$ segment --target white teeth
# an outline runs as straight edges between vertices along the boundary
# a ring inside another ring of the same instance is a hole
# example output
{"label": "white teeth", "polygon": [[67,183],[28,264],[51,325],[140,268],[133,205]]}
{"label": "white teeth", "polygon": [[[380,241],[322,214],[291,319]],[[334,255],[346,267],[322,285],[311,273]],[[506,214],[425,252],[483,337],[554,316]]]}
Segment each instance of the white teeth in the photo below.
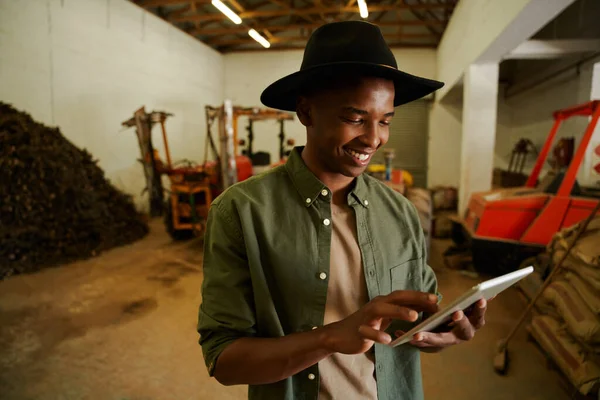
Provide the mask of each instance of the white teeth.
{"label": "white teeth", "polygon": [[361,161],[364,161],[368,159],[370,155],[366,154],[361,154],[353,150],[349,149],[348,148],[348,152],[353,156]]}

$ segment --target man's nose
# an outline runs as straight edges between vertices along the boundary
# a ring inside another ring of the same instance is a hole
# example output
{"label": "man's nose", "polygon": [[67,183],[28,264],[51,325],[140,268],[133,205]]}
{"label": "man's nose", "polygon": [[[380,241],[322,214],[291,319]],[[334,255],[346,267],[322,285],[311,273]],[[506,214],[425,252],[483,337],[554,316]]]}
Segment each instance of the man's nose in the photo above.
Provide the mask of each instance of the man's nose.
{"label": "man's nose", "polygon": [[361,141],[365,146],[375,150],[378,148],[381,142],[381,138],[379,130],[380,128],[378,123],[370,123],[364,125],[364,131],[360,138]]}

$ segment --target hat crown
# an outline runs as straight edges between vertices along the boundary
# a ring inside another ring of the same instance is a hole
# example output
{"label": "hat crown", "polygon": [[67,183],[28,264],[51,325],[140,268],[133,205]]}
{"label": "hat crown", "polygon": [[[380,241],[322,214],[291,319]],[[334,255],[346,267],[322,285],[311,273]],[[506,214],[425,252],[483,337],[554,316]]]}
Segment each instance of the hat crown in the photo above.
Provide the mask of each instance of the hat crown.
{"label": "hat crown", "polygon": [[306,46],[302,63],[301,70],[308,69],[319,65],[350,62],[355,63],[364,63],[384,65],[397,69],[397,63],[378,26],[367,22],[359,21],[346,21],[327,24],[320,27],[311,35]]}

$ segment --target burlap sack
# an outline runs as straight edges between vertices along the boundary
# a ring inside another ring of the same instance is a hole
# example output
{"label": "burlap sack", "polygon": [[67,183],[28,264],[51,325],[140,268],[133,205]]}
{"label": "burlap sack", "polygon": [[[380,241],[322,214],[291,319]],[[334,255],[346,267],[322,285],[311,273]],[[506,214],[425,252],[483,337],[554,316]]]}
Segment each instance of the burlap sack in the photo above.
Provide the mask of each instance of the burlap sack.
{"label": "burlap sack", "polygon": [[583,280],[589,284],[595,292],[600,292],[600,269],[595,269],[585,265],[570,262],[566,262],[563,266],[567,270],[576,274]]}
{"label": "burlap sack", "polygon": [[530,302],[534,296],[537,294],[539,290],[542,286],[544,282],[542,278],[541,274],[536,271],[530,274],[530,275],[523,279],[518,284],[519,288],[528,299]]}
{"label": "burlap sack", "polygon": [[433,217],[433,212],[431,196],[428,190],[417,188],[410,188],[406,193],[406,198],[412,202],[415,206],[418,212],[422,227],[425,232],[430,232],[431,226],[431,221]]}
{"label": "burlap sack", "polygon": [[538,299],[535,304],[535,310],[538,312],[535,314],[547,315],[552,317],[556,319],[560,319],[561,317],[554,305],[554,301],[553,297],[548,295],[547,288]]}
{"label": "burlap sack", "polygon": [[[594,218],[590,223],[585,231],[580,237],[571,251],[570,255],[591,267],[596,268],[600,268],[600,216]],[[573,226],[562,230],[556,234],[548,245],[548,250],[552,253],[554,259],[554,253],[562,250],[563,252],[567,249],[568,245],[574,238],[580,224],[577,224]]]}
{"label": "burlap sack", "polygon": [[600,315],[600,290],[597,289],[583,279],[577,274],[570,271],[565,275],[566,278],[572,286],[579,294],[586,304],[591,311],[597,315]]}
{"label": "burlap sack", "polygon": [[564,373],[575,387],[584,395],[589,394],[593,387],[600,382],[600,366],[589,358],[577,342],[562,328],[557,320],[547,316],[537,316],[532,319],[530,330],[532,335],[535,339]]}
{"label": "burlap sack", "polygon": [[551,302],[560,316],[565,322],[570,333],[578,339],[591,345],[600,344],[600,321],[596,315],[591,311],[581,297],[569,282],[560,280],[553,282],[545,289],[542,295],[545,301]]}

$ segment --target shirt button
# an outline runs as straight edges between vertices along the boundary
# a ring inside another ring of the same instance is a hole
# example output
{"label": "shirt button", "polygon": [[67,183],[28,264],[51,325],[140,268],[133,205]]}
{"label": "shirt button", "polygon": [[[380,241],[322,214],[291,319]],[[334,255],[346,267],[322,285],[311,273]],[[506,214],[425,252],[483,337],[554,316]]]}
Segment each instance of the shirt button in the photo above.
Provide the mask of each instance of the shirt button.
{"label": "shirt button", "polygon": [[324,196],[324,197],[328,195],[328,191],[324,189],[321,191],[321,195]]}
{"label": "shirt button", "polygon": [[326,219],[323,220],[323,224],[326,226],[329,226],[331,222],[330,220],[326,218]]}
{"label": "shirt button", "polygon": [[311,203],[312,200],[310,198],[306,198],[305,202],[308,204]]}
{"label": "shirt button", "polygon": [[321,280],[325,280],[327,278],[327,274],[325,272],[321,272],[319,275],[319,277]]}
{"label": "shirt button", "polygon": [[368,206],[369,203],[368,200],[364,200],[364,205],[367,206]]}
{"label": "shirt button", "polygon": [[314,374],[310,373],[308,376],[309,381],[310,380],[314,380],[316,378]]}
{"label": "shirt button", "polygon": [[372,278],[374,275],[374,270],[372,269],[369,270],[369,274]]}

